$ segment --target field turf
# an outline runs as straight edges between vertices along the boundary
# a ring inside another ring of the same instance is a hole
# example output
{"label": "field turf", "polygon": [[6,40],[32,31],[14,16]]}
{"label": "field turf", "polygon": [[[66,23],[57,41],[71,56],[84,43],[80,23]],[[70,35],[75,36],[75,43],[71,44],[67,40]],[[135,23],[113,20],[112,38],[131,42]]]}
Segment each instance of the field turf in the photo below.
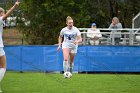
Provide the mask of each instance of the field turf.
{"label": "field turf", "polygon": [[3,91],[3,93],[140,93],[140,75],[128,74],[73,74],[73,77],[69,79],[67,79],[63,78],[63,74],[56,74],[50,73],[52,74],[46,73],[34,73],[28,72],[24,73],[12,72],[6,72],[6,74],[2,82],[1,83],[1,87]]}

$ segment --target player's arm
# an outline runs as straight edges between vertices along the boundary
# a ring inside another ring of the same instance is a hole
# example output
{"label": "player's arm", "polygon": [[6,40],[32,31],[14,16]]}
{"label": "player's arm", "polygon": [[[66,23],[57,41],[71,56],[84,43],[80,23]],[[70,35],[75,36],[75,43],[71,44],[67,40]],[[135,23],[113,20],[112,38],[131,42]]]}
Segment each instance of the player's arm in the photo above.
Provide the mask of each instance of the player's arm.
{"label": "player's arm", "polygon": [[60,47],[61,47],[62,37],[63,36],[59,36],[58,40],[59,44],[58,42],[59,46]]}
{"label": "player's arm", "polygon": [[80,34],[79,36],[78,34],[77,39],[74,43],[74,44],[78,44],[82,42],[82,38]]}
{"label": "player's arm", "polygon": [[8,11],[3,17],[3,21],[4,20],[13,12],[16,7],[18,7],[20,2],[17,1],[11,9],[9,10]]}
{"label": "player's arm", "polygon": [[59,35],[58,40],[58,46],[57,50],[60,51],[62,39],[62,37],[63,36]]}

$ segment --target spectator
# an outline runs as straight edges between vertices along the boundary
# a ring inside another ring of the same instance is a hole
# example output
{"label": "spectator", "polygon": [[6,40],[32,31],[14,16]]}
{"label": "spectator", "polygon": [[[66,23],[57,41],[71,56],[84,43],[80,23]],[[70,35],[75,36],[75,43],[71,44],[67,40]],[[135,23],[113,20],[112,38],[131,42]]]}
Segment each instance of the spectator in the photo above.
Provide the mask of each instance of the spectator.
{"label": "spectator", "polygon": [[99,38],[103,36],[102,35],[99,29],[96,28],[96,23],[92,23],[91,26],[90,30],[89,28],[87,32],[87,36],[89,39],[90,46],[91,45],[99,45]]}
{"label": "spectator", "polygon": [[[112,30],[110,35],[111,41],[113,45],[115,44],[116,45],[120,45],[121,31],[119,30]],[[109,29],[122,29],[122,24],[120,23],[118,18],[116,17],[115,16],[112,20],[112,22],[109,27]],[[113,43],[113,39],[114,37],[114,41]]]}

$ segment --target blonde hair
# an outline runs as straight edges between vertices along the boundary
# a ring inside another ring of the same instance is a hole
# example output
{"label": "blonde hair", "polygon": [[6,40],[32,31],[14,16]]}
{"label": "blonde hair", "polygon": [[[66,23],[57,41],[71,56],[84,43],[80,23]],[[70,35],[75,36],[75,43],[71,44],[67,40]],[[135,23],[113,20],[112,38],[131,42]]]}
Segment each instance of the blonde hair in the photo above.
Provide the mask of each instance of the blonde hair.
{"label": "blonde hair", "polygon": [[5,11],[4,10],[4,9],[0,7],[0,13]]}
{"label": "blonde hair", "polygon": [[113,17],[112,21],[113,20],[117,20],[118,24],[119,23],[119,19],[117,17]]}
{"label": "blonde hair", "polygon": [[72,17],[68,16],[66,19],[66,22],[68,22],[68,20],[73,20]]}

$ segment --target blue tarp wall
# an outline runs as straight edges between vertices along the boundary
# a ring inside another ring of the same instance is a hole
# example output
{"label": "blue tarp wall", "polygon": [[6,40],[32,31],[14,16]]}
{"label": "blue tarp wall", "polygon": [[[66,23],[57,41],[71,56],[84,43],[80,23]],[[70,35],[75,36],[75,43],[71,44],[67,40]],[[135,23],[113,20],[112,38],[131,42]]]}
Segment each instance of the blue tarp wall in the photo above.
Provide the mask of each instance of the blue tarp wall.
{"label": "blue tarp wall", "polygon": [[[74,62],[74,69],[72,70],[79,72],[87,71],[98,72],[123,72],[140,72],[140,46],[80,46],[79,45],[78,52],[76,55]],[[57,52],[57,46],[5,46],[4,51],[5,49],[7,60],[7,70],[20,71],[40,71],[44,72],[57,71],[63,71],[63,57],[62,52],[63,51]]]}

